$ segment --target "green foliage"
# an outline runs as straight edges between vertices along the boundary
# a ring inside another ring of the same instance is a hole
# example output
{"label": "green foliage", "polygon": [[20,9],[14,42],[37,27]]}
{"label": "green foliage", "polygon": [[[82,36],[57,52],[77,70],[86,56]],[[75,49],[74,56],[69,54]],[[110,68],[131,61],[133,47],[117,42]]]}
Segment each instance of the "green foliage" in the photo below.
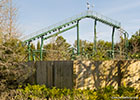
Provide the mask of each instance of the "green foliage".
{"label": "green foliage", "polygon": [[[93,46],[94,48],[94,43],[86,41],[80,40],[80,49],[81,57],[82,59],[93,60],[105,60],[109,59],[109,55],[107,53],[108,50],[111,50],[111,42],[107,42],[102,40],[97,41],[97,50],[95,53]],[[77,41],[75,41],[74,47],[77,48]]]}
{"label": "green foliage", "polygon": [[107,86],[109,87],[101,88],[97,91],[98,98],[96,99],[99,100],[113,100],[110,98],[115,97],[120,97],[118,96],[120,95],[116,94],[116,90],[111,86]]}
{"label": "green foliage", "polygon": [[140,59],[140,52],[139,54],[140,50],[140,30],[138,31],[133,35],[132,36],[129,40],[129,47],[128,48],[130,57],[133,59]]}
{"label": "green foliage", "polygon": [[29,85],[27,86],[23,89],[18,89],[18,92],[19,90],[22,94],[23,92],[23,95],[27,95],[26,94],[30,97],[32,98],[34,96],[41,98],[42,96],[44,98],[48,96],[48,90],[45,85],[40,86],[38,85],[31,85],[33,86]]}
{"label": "green foliage", "polygon": [[[121,96],[126,96],[135,97],[137,92],[134,88],[130,87],[126,87],[122,86],[124,87],[119,87],[117,91],[116,92]],[[137,94],[137,96],[138,96],[138,95]]]}
{"label": "green foliage", "polygon": [[23,94],[24,95],[28,96],[30,98],[36,97],[37,98],[51,98],[53,100],[73,100],[77,99],[84,100],[96,100],[97,96],[96,97],[96,92],[92,90],[86,90],[74,89],[72,90],[64,88],[65,89],[61,89],[53,87],[52,89],[46,88],[46,86],[44,85],[29,85],[29,84],[23,89],[20,89],[16,90]]}
{"label": "green foliage", "polygon": [[131,54],[130,57],[134,59],[140,59],[140,53],[133,53],[135,54]]}
{"label": "green foliage", "polygon": [[101,40],[100,39],[97,43],[97,49],[101,51],[111,50],[112,48],[112,43],[110,42],[105,41]]}
{"label": "green foliage", "polygon": [[22,46],[22,42],[19,40],[14,38],[10,38],[9,40],[3,42],[3,44],[1,46],[0,51],[1,51],[3,55],[1,60],[4,61],[9,62],[13,62],[11,61],[16,62],[21,62],[26,55],[26,47],[24,47]]}
{"label": "green foliage", "polygon": [[34,68],[26,66],[25,63],[21,63],[26,55],[26,50],[25,52],[26,48],[25,50],[26,47],[23,47],[21,41],[17,40],[19,39],[10,38],[8,41],[4,41],[3,44],[0,45],[0,93],[9,89],[17,88],[18,84],[20,84],[24,82],[29,76],[30,74],[34,72]]}
{"label": "green foliage", "polygon": [[48,98],[52,100],[112,100],[112,97],[136,97],[140,96],[140,93],[136,90],[134,88],[126,87],[119,87],[118,89],[114,89],[114,87],[110,86],[104,87],[106,88],[101,88],[97,90],[83,89],[85,90],[77,89],[72,89],[72,90],[64,88],[65,89],[61,89],[53,87],[52,89],[48,88],[47,89],[45,85],[29,85],[28,83],[28,85],[23,88],[23,90],[20,86],[21,89],[17,89],[16,91],[21,94],[14,98],[17,100],[18,100],[17,97],[20,98],[22,97],[27,98],[34,99],[32,98],[37,98],[42,100],[42,99],[44,100]]}
{"label": "green foliage", "polygon": [[67,40],[65,39],[61,36],[59,36],[55,39],[57,40],[55,40],[51,43],[48,44],[44,46],[44,50],[46,50],[46,54],[44,54],[44,59],[47,60],[70,60],[71,55],[70,51],[70,47],[71,45],[65,41]]}

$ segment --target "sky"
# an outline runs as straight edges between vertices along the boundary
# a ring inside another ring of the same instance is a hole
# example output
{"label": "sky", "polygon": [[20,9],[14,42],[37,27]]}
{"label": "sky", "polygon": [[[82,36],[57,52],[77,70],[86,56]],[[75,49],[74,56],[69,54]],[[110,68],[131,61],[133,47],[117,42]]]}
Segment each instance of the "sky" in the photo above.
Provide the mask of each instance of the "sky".
{"label": "sky", "polygon": [[[71,17],[82,12],[86,11],[86,2],[87,0],[14,0],[14,2],[18,8],[18,23],[20,31],[23,35],[27,35],[54,24],[59,22],[69,17]],[[93,9],[93,10],[117,21],[121,22],[122,27],[129,33],[129,38],[133,34],[138,30],[140,29],[140,0],[88,0],[91,4],[95,5]],[[93,26],[94,20],[89,19],[85,19],[81,21],[80,22],[80,39],[90,41],[92,42],[94,37],[93,30]],[[107,41],[111,41],[111,35],[112,27],[106,25],[99,22],[97,24],[97,39],[99,40],[101,39]],[[74,40],[76,40],[76,29],[72,29],[60,35],[67,39],[67,42],[72,43],[70,44],[74,43]],[[119,36],[120,36],[118,31],[116,31],[115,34],[115,41],[119,41]]]}

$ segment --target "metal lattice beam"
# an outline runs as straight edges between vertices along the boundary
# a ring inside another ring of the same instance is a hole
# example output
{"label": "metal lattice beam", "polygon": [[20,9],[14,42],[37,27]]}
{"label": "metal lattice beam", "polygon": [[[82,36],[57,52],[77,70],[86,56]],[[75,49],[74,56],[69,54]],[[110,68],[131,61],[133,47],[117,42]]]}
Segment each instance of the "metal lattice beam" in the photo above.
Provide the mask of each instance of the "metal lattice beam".
{"label": "metal lattice beam", "polygon": [[121,26],[120,22],[118,22],[114,20],[100,14],[94,11],[86,11],[84,12],[79,14],[75,16],[71,17],[67,19],[65,19],[65,20],[55,24],[43,29],[36,32],[23,37],[21,39],[24,43],[26,42],[33,41],[38,38],[41,38],[43,36],[48,36],[49,33],[51,33],[55,32],[60,29],[64,28],[70,25],[74,24],[79,20],[86,18],[90,18],[95,19],[100,22],[101,22],[110,26],[112,26],[116,28],[120,28]]}

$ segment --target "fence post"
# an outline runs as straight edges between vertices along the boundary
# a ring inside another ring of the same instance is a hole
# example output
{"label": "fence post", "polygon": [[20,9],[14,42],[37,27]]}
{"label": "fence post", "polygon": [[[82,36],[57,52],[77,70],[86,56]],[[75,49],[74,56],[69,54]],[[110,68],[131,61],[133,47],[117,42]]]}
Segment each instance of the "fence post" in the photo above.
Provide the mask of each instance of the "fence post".
{"label": "fence post", "polygon": [[112,34],[112,57],[114,60],[114,39],[115,27],[113,27]]}
{"label": "fence post", "polygon": [[96,32],[97,20],[95,20],[94,23],[94,50],[96,53],[97,49],[96,43],[97,39],[97,35],[96,37],[97,33]]}
{"label": "fence post", "polygon": [[77,55],[81,54],[80,53],[80,46],[79,33],[79,19],[77,22]]}
{"label": "fence post", "polygon": [[31,61],[31,48],[30,41],[28,41],[28,61]]}
{"label": "fence post", "polygon": [[40,52],[40,59],[42,62],[43,58],[43,49],[42,51],[43,47],[43,42],[44,40],[42,35],[41,39],[41,43]]}

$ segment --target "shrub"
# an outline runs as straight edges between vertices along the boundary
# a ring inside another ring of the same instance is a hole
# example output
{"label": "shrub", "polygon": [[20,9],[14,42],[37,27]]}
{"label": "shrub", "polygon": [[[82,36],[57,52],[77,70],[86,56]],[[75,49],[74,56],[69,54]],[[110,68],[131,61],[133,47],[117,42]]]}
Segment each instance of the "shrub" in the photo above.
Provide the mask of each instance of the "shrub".
{"label": "shrub", "polygon": [[118,90],[114,89],[114,87],[110,86],[109,86],[96,90],[84,89],[86,90],[76,89],[69,89],[63,88],[65,89],[59,89],[55,87],[51,88],[51,89],[46,87],[45,85],[29,85],[29,84],[23,88],[21,85],[20,88],[13,92],[8,92],[10,93],[6,95],[8,96],[2,96],[6,98],[10,98],[9,96],[15,100],[20,100],[22,98],[24,100],[30,99],[33,100],[65,100],[112,100],[112,97],[139,97],[140,95],[139,91],[138,91],[131,87],[119,87]]}

